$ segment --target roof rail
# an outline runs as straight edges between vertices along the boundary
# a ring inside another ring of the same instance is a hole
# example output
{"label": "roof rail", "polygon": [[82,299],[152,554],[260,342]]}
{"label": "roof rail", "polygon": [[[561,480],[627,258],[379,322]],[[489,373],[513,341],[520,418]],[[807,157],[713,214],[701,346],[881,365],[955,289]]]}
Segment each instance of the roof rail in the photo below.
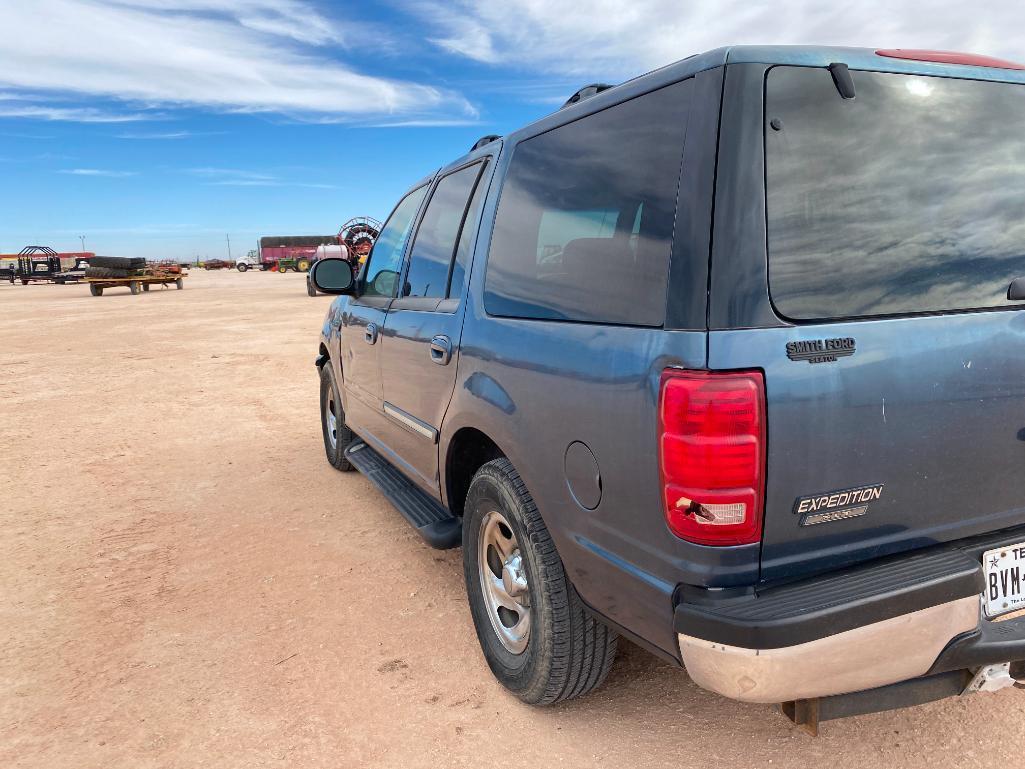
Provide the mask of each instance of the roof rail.
{"label": "roof rail", "polygon": [[476,150],[488,144],[501,139],[501,135],[485,135],[476,141],[474,145],[471,148],[471,152]]}
{"label": "roof rail", "polygon": [[598,94],[613,87],[612,85],[603,83],[595,83],[584,86],[577,91],[559,108],[562,109]]}

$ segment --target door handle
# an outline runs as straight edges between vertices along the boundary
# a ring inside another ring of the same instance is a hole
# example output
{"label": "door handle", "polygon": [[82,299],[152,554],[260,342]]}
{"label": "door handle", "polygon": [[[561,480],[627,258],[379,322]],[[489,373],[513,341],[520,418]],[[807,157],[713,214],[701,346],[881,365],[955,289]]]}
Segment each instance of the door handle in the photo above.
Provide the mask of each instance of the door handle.
{"label": "door handle", "polygon": [[442,335],[438,335],[433,338],[430,343],[430,355],[432,362],[441,365],[447,365],[451,359],[452,351],[452,347],[450,339],[446,336]]}
{"label": "door handle", "polygon": [[372,345],[376,343],[378,336],[378,329],[375,323],[368,323],[365,329],[365,342]]}

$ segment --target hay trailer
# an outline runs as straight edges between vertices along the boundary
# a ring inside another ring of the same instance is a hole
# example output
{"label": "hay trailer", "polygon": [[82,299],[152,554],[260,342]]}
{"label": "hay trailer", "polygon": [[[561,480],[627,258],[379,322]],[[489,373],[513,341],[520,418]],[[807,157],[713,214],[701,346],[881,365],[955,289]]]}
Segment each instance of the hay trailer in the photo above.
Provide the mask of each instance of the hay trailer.
{"label": "hay trailer", "polygon": [[184,275],[180,274],[152,274],[118,278],[85,278],[85,282],[89,285],[91,296],[102,296],[105,289],[121,287],[127,287],[132,295],[150,291],[152,285],[159,285],[166,288],[173,284],[179,290],[184,288]]}

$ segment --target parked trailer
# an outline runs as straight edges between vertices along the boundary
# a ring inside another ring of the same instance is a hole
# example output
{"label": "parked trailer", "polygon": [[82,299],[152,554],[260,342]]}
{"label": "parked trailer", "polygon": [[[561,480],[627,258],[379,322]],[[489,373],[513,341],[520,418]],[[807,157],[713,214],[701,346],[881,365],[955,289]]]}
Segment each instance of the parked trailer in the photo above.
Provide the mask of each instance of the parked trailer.
{"label": "parked trailer", "polygon": [[167,275],[144,275],[125,278],[85,278],[84,282],[88,283],[91,296],[102,296],[105,288],[128,287],[132,295],[150,291],[151,286],[155,284],[165,286],[174,284],[179,291],[184,287],[183,279],[186,275],[165,274]]}
{"label": "parked trailer", "polygon": [[276,267],[280,272],[290,270],[306,272],[313,261],[318,247],[324,245],[339,245],[338,235],[302,235],[300,236],[264,236],[259,241],[259,256],[261,264],[268,265],[265,269],[272,269]]}
{"label": "parked trailer", "polygon": [[[0,254],[0,264],[6,261],[12,262],[10,267],[0,266],[0,280],[9,280],[12,284],[19,280],[24,285],[34,282],[44,282],[61,284],[77,282],[82,276],[91,258],[96,255],[91,252],[57,252],[48,246],[27,246],[17,254]],[[69,269],[65,269],[63,262],[74,259],[74,265]]]}

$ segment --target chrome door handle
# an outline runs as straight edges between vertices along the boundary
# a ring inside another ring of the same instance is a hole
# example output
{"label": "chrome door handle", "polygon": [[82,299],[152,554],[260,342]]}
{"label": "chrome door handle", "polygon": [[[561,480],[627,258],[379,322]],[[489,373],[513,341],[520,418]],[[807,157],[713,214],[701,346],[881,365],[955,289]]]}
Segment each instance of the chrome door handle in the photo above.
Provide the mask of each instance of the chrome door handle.
{"label": "chrome door handle", "polygon": [[447,365],[451,359],[452,351],[452,347],[450,339],[446,336],[442,335],[438,335],[433,338],[430,343],[430,355],[432,362],[441,365]]}
{"label": "chrome door handle", "polygon": [[375,323],[368,323],[365,329],[365,342],[372,345],[376,343],[378,336],[378,329]]}

